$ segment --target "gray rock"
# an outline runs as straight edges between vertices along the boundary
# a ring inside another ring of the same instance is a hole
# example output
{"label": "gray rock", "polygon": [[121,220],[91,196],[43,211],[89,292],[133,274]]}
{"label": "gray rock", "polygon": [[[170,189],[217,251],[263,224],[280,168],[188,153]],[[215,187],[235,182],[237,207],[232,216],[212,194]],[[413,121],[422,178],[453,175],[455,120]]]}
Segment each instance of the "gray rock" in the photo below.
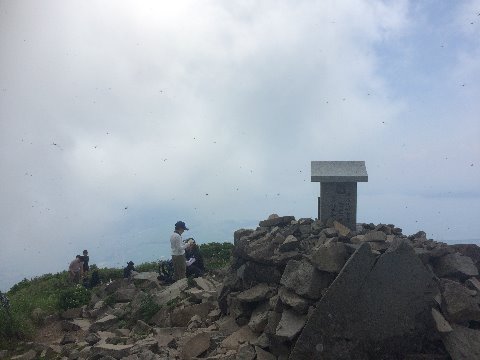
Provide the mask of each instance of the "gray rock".
{"label": "gray rock", "polygon": [[438,310],[434,308],[432,308],[432,317],[435,322],[436,328],[439,333],[447,333],[452,331],[453,330],[449,323],[448,322]]}
{"label": "gray rock", "polygon": [[289,235],[282,243],[279,247],[279,250],[283,252],[292,251],[298,248],[300,244],[300,241],[294,236],[293,235]]}
{"label": "gray rock", "polygon": [[132,277],[133,282],[136,287],[142,289],[154,289],[159,288],[159,283],[157,278],[159,273],[155,272],[141,272],[139,273],[135,273]]}
{"label": "gray rock", "polygon": [[93,354],[100,355],[106,357],[111,357],[116,359],[120,359],[125,357],[129,355],[129,351],[133,346],[133,344],[125,345],[119,345],[104,343],[98,343],[90,349]]}
{"label": "gray rock", "polygon": [[453,360],[467,360],[480,359],[480,331],[471,329],[457,325],[453,325],[453,331],[445,335],[442,340],[448,352]]}
{"label": "gray rock", "polygon": [[30,350],[20,355],[14,356],[10,358],[13,360],[33,360],[37,359],[37,355],[35,351],[34,350]]}
{"label": "gray rock", "polygon": [[281,341],[289,341],[293,339],[298,335],[305,325],[306,319],[306,315],[300,315],[293,311],[289,310],[285,310],[282,314],[281,318],[278,324],[275,332],[275,336]]}
{"label": "gray rock", "polygon": [[334,274],[319,271],[305,259],[298,261],[294,260],[288,261],[280,282],[281,284],[297,293],[298,295],[313,299],[319,299],[321,296],[321,291],[329,286],[331,282],[334,278]]}
{"label": "gray rock", "polygon": [[92,324],[89,329],[90,332],[103,331],[107,330],[108,329],[116,323],[117,323],[118,319],[116,316],[112,315],[106,315]]}
{"label": "gray rock", "polygon": [[195,315],[199,315],[203,322],[206,320],[208,313],[214,309],[214,305],[208,302],[206,303],[197,304],[183,308],[175,308],[171,313],[170,318],[171,326],[178,327],[183,327],[187,326],[191,318]]}
{"label": "gray rock", "polygon": [[461,284],[451,280],[445,279],[441,279],[440,286],[442,297],[442,308],[444,313],[450,321],[460,323],[467,322],[471,320],[480,321],[480,308],[477,299],[473,296],[472,291]]}
{"label": "gray rock", "polygon": [[351,230],[351,229],[337,221],[335,221],[333,222],[334,228],[339,232],[337,233],[341,236],[347,237],[351,237],[353,233]]}
{"label": "gray rock", "polygon": [[70,321],[63,320],[62,322],[61,320],[61,327],[62,331],[77,331],[81,329],[80,326]]}
{"label": "gray rock", "polygon": [[135,325],[132,330],[135,334],[147,334],[152,332],[153,330],[153,328],[141,320],[137,320],[136,324]]}
{"label": "gray rock", "polygon": [[61,345],[69,344],[77,342],[76,341],[76,339],[73,334],[69,333],[65,333],[61,341],[60,342]]}
{"label": "gray rock", "polygon": [[250,284],[254,282],[279,283],[281,278],[282,274],[277,267],[257,263],[251,261],[247,261],[241,268],[241,270],[238,275],[241,280],[243,280],[246,284]]}
{"label": "gray rock", "polygon": [[8,351],[6,350],[0,350],[0,359],[5,359],[8,355]]}
{"label": "gray rock", "polygon": [[330,243],[322,245],[315,250],[314,251],[311,257],[312,263],[316,266],[318,270],[329,272],[338,273],[343,267],[348,257],[346,246],[342,243],[335,242],[337,243]]}
{"label": "gray rock", "polygon": [[464,280],[472,276],[479,276],[478,270],[473,261],[470,257],[464,256],[458,253],[448,254],[438,260],[434,267],[435,274],[440,277],[458,277]]}
{"label": "gray rock", "polygon": [[152,324],[161,327],[170,327],[171,325],[170,316],[171,310],[167,307],[161,307],[157,313],[149,320],[149,324]]}
{"label": "gray rock", "polygon": [[295,311],[300,314],[306,314],[310,305],[310,301],[298,295],[294,292],[282,286],[279,290],[278,294],[283,304],[284,304],[291,308]]}
{"label": "gray rock", "polygon": [[470,257],[474,262],[477,267],[480,267],[480,248],[478,245],[474,244],[456,244],[449,247],[458,252],[462,255]]}
{"label": "gray rock", "polygon": [[99,342],[101,338],[95,333],[90,333],[85,337],[85,341],[91,346]]}
{"label": "gray rock", "polygon": [[267,227],[280,226],[278,227],[289,225],[292,221],[296,220],[294,216],[281,216],[283,217],[278,217],[261,221],[260,220],[259,226],[262,227]]}
{"label": "gray rock", "polygon": [[130,354],[140,353],[146,350],[152,351],[153,352],[157,352],[159,348],[157,339],[156,339],[152,337],[148,337],[143,339],[142,339],[135,342],[134,346],[130,349]]}
{"label": "gray rock", "polygon": [[[367,244],[363,244],[350,258],[338,276],[318,303],[300,336],[290,356],[291,359],[310,358],[335,359],[351,359],[354,355],[358,358],[385,358],[389,356],[399,356],[418,351],[424,334],[434,330],[428,327],[432,324],[430,304],[437,290],[431,275],[414,252],[413,248],[404,241],[394,241],[391,247],[376,261]],[[368,356],[365,349],[369,351]]]}
{"label": "gray rock", "polygon": [[256,356],[255,348],[251,345],[247,344],[245,344],[240,346],[237,353],[236,360],[254,360]]}
{"label": "gray rock", "polygon": [[237,295],[237,299],[242,302],[248,302],[246,303],[254,302],[258,302],[263,301],[276,293],[276,288],[269,286],[264,283],[260,283],[242,292]]}
{"label": "gray rock", "polygon": [[387,240],[387,236],[384,232],[380,231],[377,231],[373,230],[375,231],[370,231],[366,233],[363,240],[369,242],[375,242],[377,241],[382,242]]}
{"label": "gray rock", "polygon": [[264,350],[260,347],[259,346],[255,346],[256,358],[256,360],[276,360],[277,358],[276,356]]}
{"label": "gray rock", "polygon": [[137,290],[132,284],[132,287],[127,287],[118,289],[114,294],[114,298],[116,302],[128,302],[132,301],[135,296],[137,292]]}
{"label": "gray rock", "polygon": [[334,228],[329,227],[322,230],[321,233],[325,235],[328,238],[336,237],[338,234],[338,230]]}
{"label": "gray rock", "polygon": [[248,325],[253,332],[259,333],[263,332],[267,324],[268,320],[269,305],[270,304],[266,303],[259,306],[254,310],[253,311],[249,321]]}
{"label": "gray rock", "polygon": [[154,300],[158,305],[163,306],[167,305],[167,303],[181,296],[182,292],[187,289],[188,285],[186,277],[183,279],[179,280],[154,295]]}

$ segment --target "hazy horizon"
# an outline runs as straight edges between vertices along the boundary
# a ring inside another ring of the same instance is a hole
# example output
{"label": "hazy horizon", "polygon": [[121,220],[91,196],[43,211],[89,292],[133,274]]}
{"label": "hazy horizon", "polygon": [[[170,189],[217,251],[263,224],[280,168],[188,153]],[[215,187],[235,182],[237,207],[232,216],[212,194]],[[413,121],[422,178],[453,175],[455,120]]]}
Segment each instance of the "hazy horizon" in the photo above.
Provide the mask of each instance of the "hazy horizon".
{"label": "hazy horizon", "polygon": [[113,0],[98,1],[24,0],[0,0],[0,281],[2,290],[24,277],[65,269],[73,257],[86,248],[91,252],[92,261],[119,265],[131,259],[159,259],[174,223],[183,219],[200,242],[229,241],[235,229],[255,225],[272,213],[316,218],[319,183],[310,183],[310,161],[364,160],[370,181],[358,184],[358,222],[393,223],[409,234],[422,230],[436,240],[480,239],[480,61],[480,0],[441,1],[385,0],[223,2],[218,0],[172,2]]}

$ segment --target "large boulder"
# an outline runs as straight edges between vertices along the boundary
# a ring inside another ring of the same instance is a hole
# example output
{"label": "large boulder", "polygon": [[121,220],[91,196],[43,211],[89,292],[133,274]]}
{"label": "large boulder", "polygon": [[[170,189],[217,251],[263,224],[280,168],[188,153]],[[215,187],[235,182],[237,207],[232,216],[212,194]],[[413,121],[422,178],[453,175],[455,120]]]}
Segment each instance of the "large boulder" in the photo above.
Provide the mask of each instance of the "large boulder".
{"label": "large boulder", "polygon": [[318,247],[313,253],[311,259],[312,259],[312,263],[316,266],[318,270],[329,272],[336,273],[340,272],[348,258],[347,250],[345,244],[337,242],[333,242],[331,243],[325,244]]}
{"label": "large boulder", "polygon": [[299,261],[295,260],[290,260],[286,266],[280,282],[284,286],[292,290],[299,295],[305,297],[312,299],[320,299],[322,290],[328,287],[331,282],[334,278],[334,274],[318,271],[306,258]]}
{"label": "large boulder", "polygon": [[449,320],[458,323],[465,323],[472,320],[476,321],[480,321],[480,311],[479,302],[476,297],[477,291],[468,289],[461,284],[451,280],[445,279],[441,279],[440,285],[442,296],[442,307],[444,312]]}
{"label": "large boulder", "polygon": [[421,350],[424,335],[433,331],[433,322],[431,316],[431,305],[433,297],[438,291],[431,274],[416,255],[412,247],[405,241],[393,241],[389,250],[382,255],[377,260],[365,243],[352,255],[338,276],[318,303],[300,336],[290,356],[291,359],[310,358],[332,359],[371,358],[401,357]]}
{"label": "large boulder", "polygon": [[454,253],[452,254],[448,254],[438,259],[435,265],[434,270],[437,276],[442,277],[456,277],[460,278],[464,280],[472,276],[479,276],[478,270],[472,259],[468,256],[464,256],[458,253]]}
{"label": "large boulder", "polygon": [[480,359],[480,331],[453,324],[453,331],[448,333],[443,338],[444,345],[453,360],[467,360]]}
{"label": "large boulder", "polygon": [[207,317],[208,313],[215,307],[212,303],[206,302],[207,303],[202,303],[189,306],[182,308],[176,308],[171,312],[170,316],[171,326],[178,327],[185,327],[193,316],[196,315],[200,316],[201,320],[204,321]]}

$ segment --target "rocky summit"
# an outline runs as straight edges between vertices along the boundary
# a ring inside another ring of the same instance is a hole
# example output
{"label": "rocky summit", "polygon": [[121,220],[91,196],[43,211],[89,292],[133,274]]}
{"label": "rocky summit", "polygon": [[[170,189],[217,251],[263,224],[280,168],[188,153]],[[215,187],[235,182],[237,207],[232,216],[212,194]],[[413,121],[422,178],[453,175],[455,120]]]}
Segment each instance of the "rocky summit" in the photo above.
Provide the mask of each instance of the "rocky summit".
{"label": "rocky summit", "polygon": [[259,223],[257,229],[239,229],[234,234],[234,248],[229,269],[194,279],[184,279],[168,286],[159,285],[155,273],[139,273],[129,280],[116,280],[98,287],[89,305],[48,318],[40,331],[44,336],[29,344],[29,349],[21,354],[0,353],[0,358],[23,359],[211,359],[267,360],[272,359],[450,359],[457,360],[480,359],[480,285],[478,269],[480,262],[480,248],[475,245],[449,245],[431,240],[422,232],[409,236],[403,235],[401,229],[390,224],[359,224],[355,231],[334,220],[296,219],[292,216],[278,216],[274,214]]}

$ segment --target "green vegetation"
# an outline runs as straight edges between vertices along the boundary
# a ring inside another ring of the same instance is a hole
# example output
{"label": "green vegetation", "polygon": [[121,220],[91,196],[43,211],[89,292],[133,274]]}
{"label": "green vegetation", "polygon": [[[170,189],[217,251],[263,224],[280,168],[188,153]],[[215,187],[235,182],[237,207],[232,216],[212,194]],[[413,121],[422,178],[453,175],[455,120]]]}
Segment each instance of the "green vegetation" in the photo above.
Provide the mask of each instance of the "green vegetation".
{"label": "green vegetation", "polygon": [[147,321],[149,320],[159,311],[160,307],[159,305],[155,303],[153,296],[151,294],[147,294],[145,298],[141,301],[139,312],[140,317],[143,321]]}
{"label": "green vegetation", "polygon": [[[92,293],[97,289],[89,290],[80,285],[75,285],[68,281],[68,273],[66,271],[56,274],[46,274],[29,280],[25,279],[14,285],[6,295],[10,302],[10,307],[0,305],[0,348],[10,348],[14,346],[15,340],[28,339],[34,335],[36,326],[41,325],[46,316],[66,309],[78,307],[88,303]],[[232,243],[207,243],[199,245],[207,271],[218,269],[226,266],[229,262],[233,247]],[[109,268],[100,268],[90,265],[90,274],[96,270],[102,283],[106,283],[111,280],[123,278],[123,269]],[[140,312],[141,319],[148,320],[160,309],[151,296],[147,296],[142,302]],[[158,271],[158,262],[149,262],[137,265],[136,270],[141,272],[150,271]],[[114,303],[114,297],[110,296],[105,299],[107,304]],[[173,307],[178,303],[179,299],[175,299],[167,305]]]}
{"label": "green vegetation", "polygon": [[199,245],[200,251],[204,259],[205,266],[207,271],[222,268],[229,264],[233,249],[234,245],[228,242],[221,243],[213,242]]}

